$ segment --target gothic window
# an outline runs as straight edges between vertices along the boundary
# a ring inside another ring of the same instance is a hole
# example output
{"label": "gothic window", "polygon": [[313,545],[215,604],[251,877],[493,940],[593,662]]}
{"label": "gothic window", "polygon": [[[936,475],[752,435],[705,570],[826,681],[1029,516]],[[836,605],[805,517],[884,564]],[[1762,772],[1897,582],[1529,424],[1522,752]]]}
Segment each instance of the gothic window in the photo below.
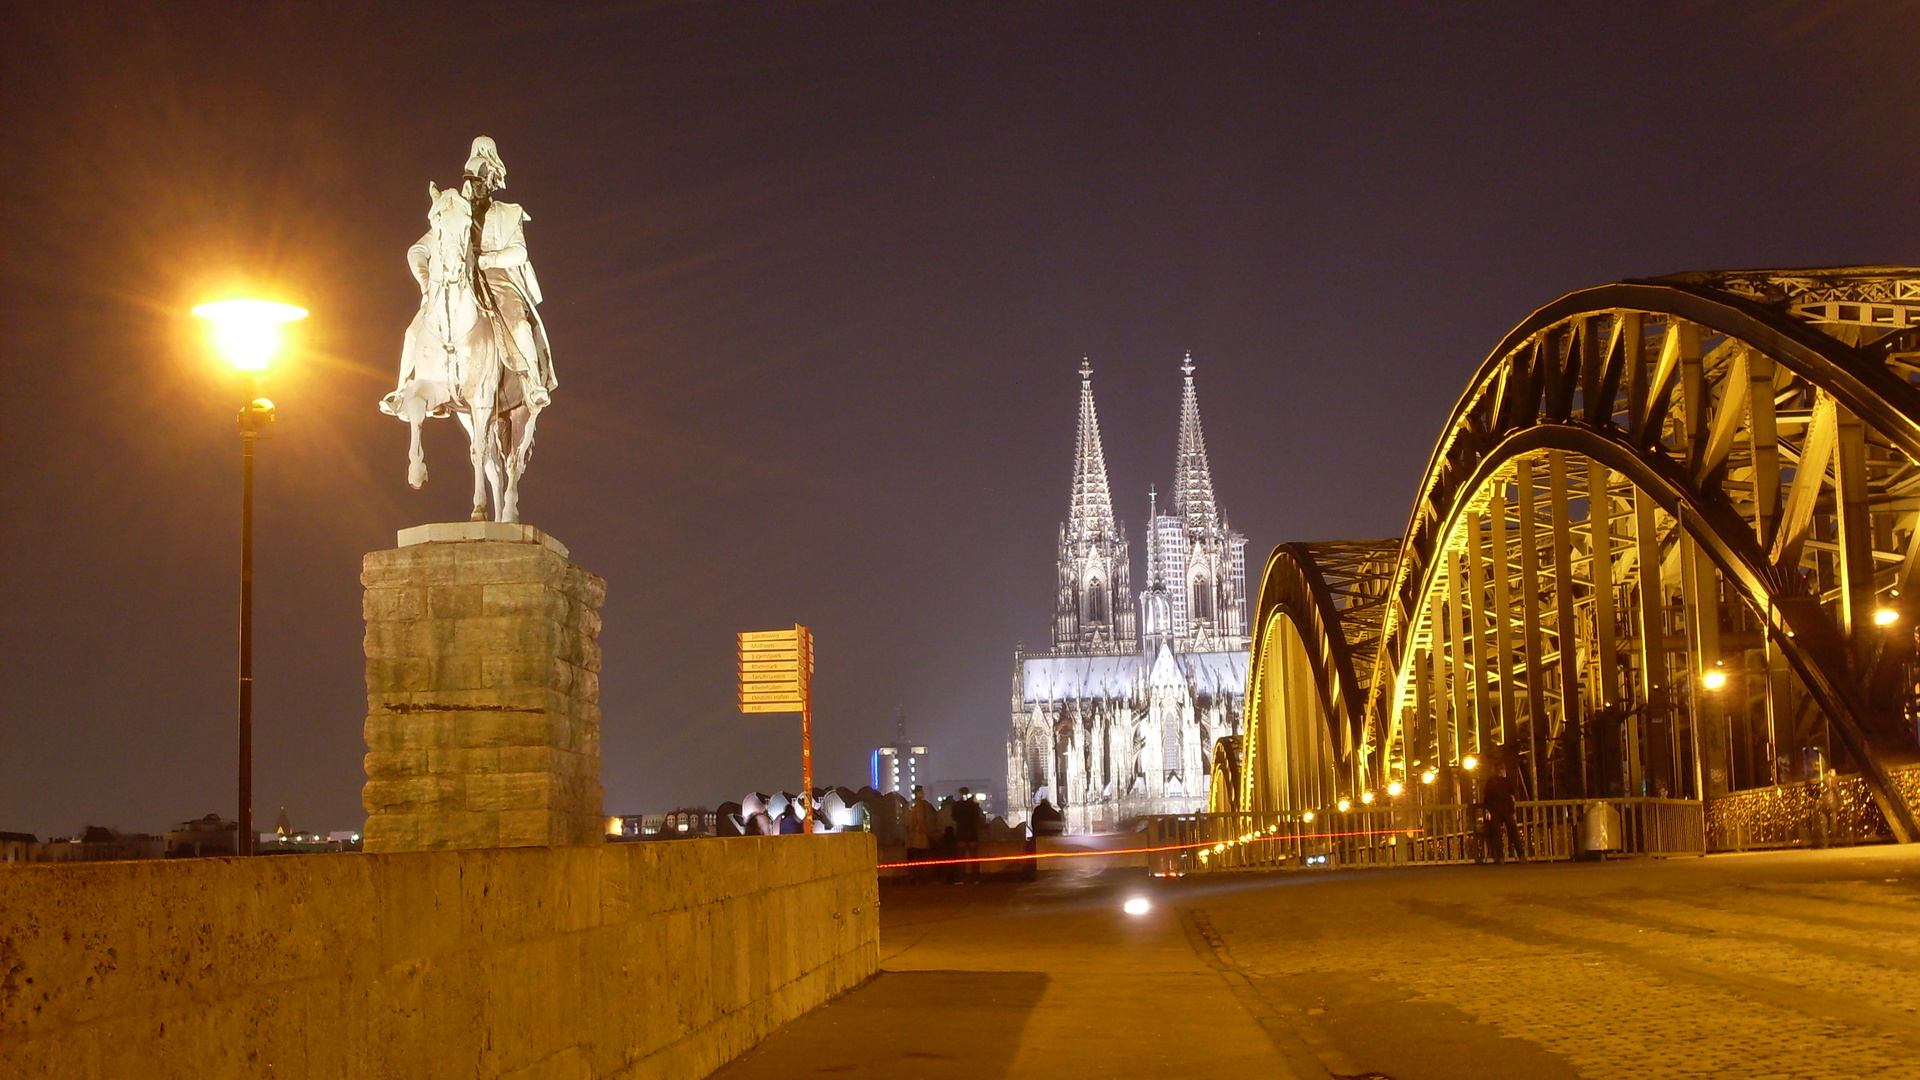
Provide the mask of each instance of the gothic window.
{"label": "gothic window", "polygon": [[1098,579],[1091,581],[1087,589],[1086,618],[1089,623],[1104,623],[1108,621],[1108,610],[1106,589]]}
{"label": "gothic window", "polygon": [[1194,577],[1191,590],[1190,617],[1193,622],[1211,622],[1214,618],[1213,594],[1208,579],[1203,575]]}

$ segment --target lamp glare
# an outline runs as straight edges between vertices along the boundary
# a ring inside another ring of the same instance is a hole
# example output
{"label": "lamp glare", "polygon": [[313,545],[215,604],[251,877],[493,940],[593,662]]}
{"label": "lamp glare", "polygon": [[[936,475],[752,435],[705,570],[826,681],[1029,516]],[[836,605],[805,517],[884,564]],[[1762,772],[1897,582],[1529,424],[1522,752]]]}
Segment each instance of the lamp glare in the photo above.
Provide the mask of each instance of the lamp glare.
{"label": "lamp glare", "polygon": [[200,304],[193,309],[193,314],[214,323],[213,336],[215,345],[237,370],[253,372],[263,371],[281,344],[281,325],[305,318],[309,312],[302,308],[268,301],[235,299]]}

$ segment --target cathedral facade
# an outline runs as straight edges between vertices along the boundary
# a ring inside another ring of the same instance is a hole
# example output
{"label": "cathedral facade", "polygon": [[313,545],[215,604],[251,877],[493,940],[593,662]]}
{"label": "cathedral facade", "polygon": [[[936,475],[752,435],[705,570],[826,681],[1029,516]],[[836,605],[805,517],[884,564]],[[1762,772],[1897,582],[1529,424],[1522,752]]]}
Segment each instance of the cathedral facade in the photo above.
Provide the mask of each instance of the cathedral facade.
{"label": "cathedral facade", "polygon": [[1184,378],[1171,506],[1163,509],[1150,489],[1144,587],[1134,594],[1128,538],[1113,509],[1088,364],[1083,363],[1071,501],[1058,537],[1058,583],[1050,651],[1015,654],[1007,784],[1009,820],[1021,820],[1044,798],[1063,812],[1070,833],[1116,830],[1138,815],[1204,812],[1214,740],[1240,733],[1249,655],[1244,538],[1229,527],[1215,499],[1189,356],[1181,369]]}

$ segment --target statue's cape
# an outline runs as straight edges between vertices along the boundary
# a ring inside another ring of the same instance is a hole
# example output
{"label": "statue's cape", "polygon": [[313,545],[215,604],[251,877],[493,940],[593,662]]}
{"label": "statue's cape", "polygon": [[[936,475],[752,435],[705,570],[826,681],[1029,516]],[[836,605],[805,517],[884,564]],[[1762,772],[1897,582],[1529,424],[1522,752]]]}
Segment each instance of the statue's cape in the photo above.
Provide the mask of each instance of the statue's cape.
{"label": "statue's cape", "polygon": [[[557,389],[557,383],[548,336],[538,306],[543,299],[531,262],[525,260],[524,223],[532,219],[519,204],[495,201],[490,203],[481,234],[481,255],[498,254],[518,247],[523,261],[499,269],[524,299],[539,356],[528,360],[533,362],[547,391]],[[505,334],[505,340],[511,342],[511,334]]]}

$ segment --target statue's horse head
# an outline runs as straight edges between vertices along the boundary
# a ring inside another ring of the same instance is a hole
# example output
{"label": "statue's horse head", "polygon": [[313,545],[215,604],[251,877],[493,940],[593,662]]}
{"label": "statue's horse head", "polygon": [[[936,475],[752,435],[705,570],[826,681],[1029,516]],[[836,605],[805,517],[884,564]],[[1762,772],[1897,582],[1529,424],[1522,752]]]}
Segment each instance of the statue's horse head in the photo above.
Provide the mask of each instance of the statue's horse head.
{"label": "statue's horse head", "polygon": [[471,283],[471,248],[472,204],[457,187],[434,192],[428,217],[431,239],[428,264],[429,285],[444,286],[450,284]]}

